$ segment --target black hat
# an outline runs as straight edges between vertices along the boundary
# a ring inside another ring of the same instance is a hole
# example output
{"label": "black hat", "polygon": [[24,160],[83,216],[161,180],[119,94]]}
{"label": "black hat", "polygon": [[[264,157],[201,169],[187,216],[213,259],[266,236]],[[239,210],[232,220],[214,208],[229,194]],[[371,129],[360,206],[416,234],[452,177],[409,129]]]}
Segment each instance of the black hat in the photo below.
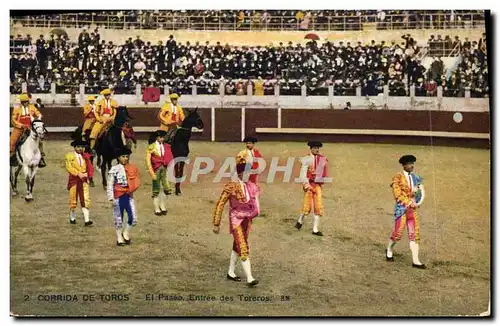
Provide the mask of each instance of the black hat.
{"label": "black hat", "polygon": [[155,133],[156,137],[163,137],[167,135],[167,132],[163,130],[157,130]]}
{"label": "black hat", "polygon": [[124,155],[130,155],[132,153],[131,150],[126,147],[123,147],[119,149],[114,153],[116,153],[116,157],[118,157]]}
{"label": "black hat", "polygon": [[415,156],[411,155],[404,155],[399,159],[399,163],[403,165],[410,163],[415,163],[417,159],[416,158]]}
{"label": "black hat", "polygon": [[319,141],[310,141],[309,140],[308,145],[311,148],[316,147],[320,148],[324,145]]}
{"label": "black hat", "polygon": [[245,137],[243,141],[243,142],[247,143],[248,142],[256,143],[258,141],[257,138],[253,137]]}
{"label": "black hat", "polygon": [[160,136],[161,137],[165,137],[167,133],[165,132],[167,131],[160,130],[156,130],[158,131],[153,131],[149,136],[148,140],[148,144],[152,144],[152,143],[156,142],[156,138]]}
{"label": "black hat", "polygon": [[77,139],[77,140],[72,141],[70,145],[73,147],[80,146],[84,146],[84,147],[88,145],[89,144],[85,141],[81,139]]}

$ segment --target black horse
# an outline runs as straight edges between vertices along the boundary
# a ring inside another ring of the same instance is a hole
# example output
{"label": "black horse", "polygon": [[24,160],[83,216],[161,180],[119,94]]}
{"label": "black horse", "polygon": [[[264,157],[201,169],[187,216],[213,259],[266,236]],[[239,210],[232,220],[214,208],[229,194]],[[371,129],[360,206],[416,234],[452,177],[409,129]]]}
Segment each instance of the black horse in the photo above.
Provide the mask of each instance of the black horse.
{"label": "black horse", "polygon": [[126,145],[122,130],[126,121],[133,119],[130,116],[126,107],[119,106],[113,123],[96,141],[95,149],[97,156],[97,165],[100,165],[103,189],[106,189],[107,185],[106,175],[107,169],[111,169],[112,161],[117,158],[117,153],[121,151]]}
{"label": "black horse", "polygon": [[[201,129],[205,126],[198,113],[198,107],[192,111],[188,111],[188,114],[183,121],[180,126],[175,132],[172,136],[171,145],[171,149],[174,159],[180,157],[188,157],[189,153],[189,141],[191,137],[192,129],[194,127]],[[178,182],[183,175],[185,162],[179,162],[175,164],[174,169],[175,179],[176,177],[175,193],[177,196],[181,194],[180,186],[180,182]]]}

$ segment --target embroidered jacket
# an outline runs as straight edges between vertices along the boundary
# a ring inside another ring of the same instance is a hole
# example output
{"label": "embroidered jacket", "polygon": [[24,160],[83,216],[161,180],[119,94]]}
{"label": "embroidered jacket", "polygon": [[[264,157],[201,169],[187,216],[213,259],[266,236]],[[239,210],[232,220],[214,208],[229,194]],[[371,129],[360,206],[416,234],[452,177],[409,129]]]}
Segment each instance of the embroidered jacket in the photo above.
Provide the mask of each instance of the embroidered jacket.
{"label": "embroidered jacket", "polygon": [[160,119],[160,129],[165,131],[169,130],[168,124],[175,122],[182,122],[185,118],[184,111],[180,105],[174,105],[170,102],[164,104],[160,110],[158,116],[159,121]]}
{"label": "embroidered jacket", "polygon": [[88,103],[84,105],[83,110],[84,120],[96,120],[95,111],[96,104],[92,105],[89,103]]}
{"label": "embroidered jacket", "polygon": [[230,221],[229,228],[230,232],[232,232],[233,228],[241,224],[244,219],[252,219],[260,213],[258,205],[256,203],[256,199],[259,194],[259,187],[255,184],[251,182],[244,183],[240,181],[232,181],[225,185],[224,187],[213,214],[213,224],[216,226],[220,226],[222,213],[227,202],[230,201],[229,220]]}
{"label": "embroidered jacket", "polygon": [[163,143],[163,156],[161,156],[160,145],[158,142],[153,142],[155,143],[150,144],[146,152],[146,162],[148,171],[152,177],[156,172],[161,166],[167,167],[173,158],[170,145],[166,143]]}
{"label": "embroidered jacket", "polygon": [[120,197],[126,193],[132,196],[132,193],[139,187],[140,183],[140,179],[139,172],[136,166],[132,164],[127,164],[125,165],[119,164],[112,167],[108,173],[107,196],[109,200],[115,199]]}
{"label": "embroidered jacket", "polygon": [[11,119],[12,127],[20,129],[24,127],[29,129],[33,120],[39,119],[43,118],[40,112],[33,104],[29,104],[27,107],[22,107],[24,106],[19,105],[14,108],[12,112]]}
{"label": "embroidered jacket", "polygon": [[105,98],[103,98],[96,103],[95,115],[96,119],[99,123],[104,123],[103,117],[107,116],[111,118],[113,121],[115,117],[117,112],[118,104],[115,100],[111,99],[110,98],[109,103],[107,102]]}
{"label": "embroidered jacket", "polygon": [[328,159],[324,156],[320,154],[316,155],[310,154],[301,158],[301,165],[302,163],[301,172],[301,177],[305,175],[304,183],[308,183],[311,185],[315,185],[317,184],[322,185],[323,183],[320,178],[324,178],[328,177],[328,169],[327,171],[328,163]]}
{"label": "embroidered jacket", "polygon": [[[263,158],[263,157],[259,150],[255,148],[252,150],[244,149],[237,154],[236,161],[237,164],[243,163],[247,163],[252,165],[252,169],[254,170],[258,169],[259,165],[257,161],[253,161],[255,157]],[[256,183],[257,179],[257,174],[252,173],[249,177],[249,181]]]}
{"label": "embroidered jacket", "polygon": [[423,179],[419,176],[414,173],[410,174],[411,179],[413,186],[411,190],[408,180],[403,172],[400,172],[393,177],[391,185],[394,197],[396,201],[395,205],[395,209],[394,218],[395,220],[401,217],[405,213],[407,208],[412,198],[415,202],[419,202],[421,194],[419,190],[421,183]]}
{"label": "embroidered jacket", "polygon": [[76,184],[87,182],[87,178],[81,179],[78,176],[79,173],[87,173],[87,166],[85,158],[81,155],[80,155],[75,152],[71,152],[66,154],[65,159],[65,165],[66,169],[69,174],[67,189],[69,189]]}

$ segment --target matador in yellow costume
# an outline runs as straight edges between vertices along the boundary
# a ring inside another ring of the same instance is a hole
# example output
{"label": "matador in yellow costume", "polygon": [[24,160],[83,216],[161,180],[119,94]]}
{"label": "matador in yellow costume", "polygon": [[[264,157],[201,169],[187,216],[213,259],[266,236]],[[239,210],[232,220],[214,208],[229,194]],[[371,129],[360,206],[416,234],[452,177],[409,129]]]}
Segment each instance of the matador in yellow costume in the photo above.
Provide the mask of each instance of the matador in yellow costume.
{"label": "matador in yellow costume", "polygon": [[393,247],[401,238],[406,225],[411,248],[413,262],[411,267],[422,269],[426,269],[426,265],[420,262],[419,257],[420,224],[417,209],[423,201],[424,193],[421,177],[414,173],[414,164],[416,161],[416,157],[412,155],[405,155],[400,158],[399,163],[403,165],[403,170],[394,176],[391,184],[393,195],[396,201],[395,205],[394,222],[394,228],[391,233],[388,246],[386,250],[386,259],[393,262]]}
{"label": "matador in yellow costume", "polygon": [[301,177],[305,178],[302,183],[304,194],[304,198],[302,208],[302,212],[296,224],[296,228],[300,230],[302,228],[303,220],[311,211],[313,208],[314,212],[313,230],[312,234],[318,236],[323,236],[323,233],[318,229],[320,217],[324,215],[324,211],[322,195],[323,179],[327,177],[327,158],[319,153],[319,149],[323,146],[321,142],[317,141],[310,141],[308,143],[311,153],[301,159],[302,166],[301,171]]}
{"label": "matador in yellow costume", "polygon": [[66,169],[69,174],[67,188],[69,191],[69,205],[70,215],[69,219],[71,224],[76,224],[76,208],[79,200],[82,209],[83,217],[84,215],[85,226],[89,226],[93,224],[89,216],[90,196],[88,180],[88,164],[83,156],[84,149],[88,144],[82,140],[76,140],[71,143],[75,150],[66,154],[65,159],[65,165]]}

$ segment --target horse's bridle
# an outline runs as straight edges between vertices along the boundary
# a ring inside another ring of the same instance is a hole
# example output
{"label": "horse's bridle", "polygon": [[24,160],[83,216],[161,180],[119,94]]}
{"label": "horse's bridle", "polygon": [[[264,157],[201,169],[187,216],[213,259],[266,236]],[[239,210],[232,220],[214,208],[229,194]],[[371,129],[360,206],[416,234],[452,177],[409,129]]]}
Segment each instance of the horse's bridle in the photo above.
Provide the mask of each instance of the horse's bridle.
{"label": "horse's bridle", "polygon": [[38,122],[42,123],[42,126],[44,135],[48,133],[48,131],[45,126],[41,120],[34,120],[31,125],[31,131],[35,134],[35,138],[41,137],[40,136],[40,134],[39,134],[34,126],[34,124]]}

